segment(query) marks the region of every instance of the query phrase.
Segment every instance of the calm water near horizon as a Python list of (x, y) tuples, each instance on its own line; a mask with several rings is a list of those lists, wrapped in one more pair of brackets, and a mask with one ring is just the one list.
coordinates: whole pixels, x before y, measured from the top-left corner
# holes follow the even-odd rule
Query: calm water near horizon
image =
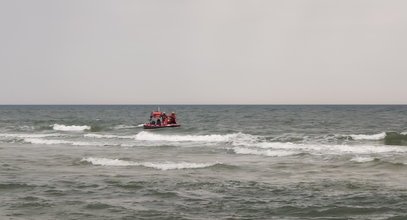
[(4, 105), (0, 107), (0, 219), (394, 219), (407, 219), (407, 106), (403, 105), (160, 105), (161, 110), (168, 113), (175, 110), (182, 127), (153, 130), (143, 130), (142, 125), (157, 105), (56, 105), (12, 106)]

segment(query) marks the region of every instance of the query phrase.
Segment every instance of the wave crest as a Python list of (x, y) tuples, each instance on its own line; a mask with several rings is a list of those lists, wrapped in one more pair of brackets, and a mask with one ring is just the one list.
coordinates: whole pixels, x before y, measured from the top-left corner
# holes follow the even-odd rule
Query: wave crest
[(352, 158), (350, 161), (361, 163), (374, 161), (376, 159), (373, 157), (366, 157), (368, 156), (364, 157), (359, 156)]
[(58, 124), (55, 124), (51, 126), (54, 129), (52, 130), (65, 131), (79, 131), (90, 130), (91, 128), (91, 126), (83, 125), (84, 126), (76, 125), (70, 125), (70, 126)]
[(300, 152), (293, 151), (275, 150), (266, 150), (254, 149), (238, 147), (232, 148), (232, 150), (237, 154), (259, 155), (265, 156), (276, 157), (280, 157), (294, 155), (300, 153)]
[(381, 133), (369, 135), (363, 134), (356, 134), (348, 135), (354, 140), (381, 140), (385, 138), (386, 137), (386, 133), (384, 132)]
[(142, 131), (137, 134), (134, 138), (137, 140), (148, 141), (156, 141), (179, 142), (234, 142), (247, 141), (251, 141), (256, 138), (254, 136), (242, 133), (237, 133), (222, 135), (215, 134), (207, 135), (168, 135), (156, 134), (144, 131)]
[(270, 156), (286, 156), (301, 153), (309, 153), (315, 155), (338, 155), (355, 154), (364, 155), (368, 154), (395, 153), (407, 153), (407, 148), (403, 147), (396, 146), (376, 145), (378, 146), (370, 145), (340, 145), (318, 144), (293, 143), (277, 142), (258, 142), (253, 144), (241, 145), (236, 146), (232, 149), (235, 153), (242, 154), (248, 154)]
[(136, 136), (121, 136), (117, 135), (101, 134), (84, 134), (84, 137), (94, 138), (98, 138), (113, 139), (132, 139)]
[(395, 132), (387, 132), (384, 140), (386, 145), (407, 145), (407, 134), (405, 132), (401, 133)]
[(73, 141), (63, 140), (59, 140), (53, 139), (55, 140), (50, 139), (34, 138), (24, 138), (24, 142), (27, 143), (45, 145), (57, 145), (61, 144), (77, 146), (103, 146), (107, 145), (105, 143), (89, 142)]
[(0, 134), (0, 137), (11, 138), (37, 138), (48, 137), (52, 137), (61, 136), (61, 134), (57, 134), (56, 133), (52, 134)]
[(144, 124), (140, 124), (136, 126), (132, 125), (118, 125), (114, 126), (114, 129), (118, 129), (116, 130), (123, 129), (130, 129), (134, 128), (143, 127)]
[(186, 169), (190, 169), (205, 168), (209, 167), (214, 166), (222, 163), (201, 163), (179, 162), (161, 162), (163, 163), (155, 162), (135, 162), (116, 159), (101, 158), (87, 157), (89, 158), (84, 158), (80, 161), (83, 161), (88, 162), (94, 165), (109, 166), (141, 166), (149, 168), (152, 168), (160, 170), (165, 170)]

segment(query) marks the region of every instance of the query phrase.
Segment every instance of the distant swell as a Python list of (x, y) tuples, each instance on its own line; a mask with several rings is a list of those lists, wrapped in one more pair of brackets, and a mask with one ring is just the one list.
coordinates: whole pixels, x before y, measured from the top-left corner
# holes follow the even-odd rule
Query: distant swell
[(162, 170), (187, 169), (189, 169), (206, 168), (219, 164), (221, 163), (200, 163), (178, 162), (137, 162), (127, 161), (118, 159), (98, 158), (90, 157), (88, 158), (83, 158), (82, 161), (85, 161), (90, 163), (94, 165), (109, 166), (140, 166)]
[(54, 129), (52, 130), (63, 131), (79, 131), (90, 130), (91, 128), (90, 126), (84, 125), (85, 126), (73, 125), (68, 126), (66, 125), (55, 124), (51, 126)]
[(407, 145), (407, 134), (405, 132), (401, 133), (395, 132), (387, 132), (384, 140), (386, 145)]

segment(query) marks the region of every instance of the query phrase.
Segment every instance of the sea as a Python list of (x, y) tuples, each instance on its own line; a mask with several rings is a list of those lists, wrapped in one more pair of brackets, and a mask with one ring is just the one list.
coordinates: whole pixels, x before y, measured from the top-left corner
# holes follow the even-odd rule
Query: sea
[[(0, 109), (0, 219), (221, 219), (387, 219), (398, 220), (407, 219), (407, 106), (391, 105), (145, 105), (29, 105), (2, 105)], [(159, 108), (168, 113), (175, 112), (181, 127), (145, 130), (142, 125), (148, 120), (150, 112)]]

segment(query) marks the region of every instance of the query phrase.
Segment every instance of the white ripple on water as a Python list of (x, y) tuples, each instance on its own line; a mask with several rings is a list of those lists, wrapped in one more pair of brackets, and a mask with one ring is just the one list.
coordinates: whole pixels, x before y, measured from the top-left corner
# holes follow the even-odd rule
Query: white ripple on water
[(51, 137), (59, 137), (64, 136), (64, 135), (56, 133), (50, 134), (20, 134), (5, 133), (1, 134), (0, 135), (0, 139), (1, 141), (14, 142), (18, 142), (22, 141), (26, 143), (27, 143), (26, 139), (41, 139)]
[(373, 161), (376, 159), (374, 157), (364, 156), (357, 156), (353, 158), (350, 161), (361, 163)]
[(328, 154), (332, 155), (355, 154), (359, 155), (362, 154), (369, 154), (392, 153), (407, 153), (407, 148), (400, 146), (391, 146), (381, 145), (377, 146), (369, 145), (339, 145), (317, 144), (301, 144), (293, 143), (271, 142), (260, 142), (253, 144), (241, 145), (248, 148), (261, 149), (280, 150), (300, 152), (313, 154), (320, 155), (324, 155)]
[(135, 137), (134, 135), (130, 136), (111, 135), (107, 134), (84, 134), (84, 137), (94, 138), (98, 138), (113, 139), (134, 139)]
[(80, 161), (85, 161), (90, 163), (94, 165), (109, 166), (140, 166), (157, 169), (162, 170), (186, 169), (190, 169), (205, 168), (213, 166), (221, 163), (215, 162), (217, 163), (201, 163), (179, 162), (136, 162), (128, 161), (117, 159), (102, 158), (88, 157), (89, 158), (84, 158)]
[(141, 141), (160, 142), (235, 142), (248, 141), (253, 142), (252, 140), (256, 139), (254, 136), (242, 133), (237, 133), (221, 135), (220, 134), (198, 135), (169, 135), (157, 134), (150, 132), (142, 131), (134, 135), (127, 135), (121, 136), (122, 135), (99, 134), (84, 134), (84, 137), (97, 138), (104, 138), (111, 139), (115, 138), (120, 139), (132, 139)]
[(36, 138), (51, 137), (62, 136), (64, 135), (56, 133), (48, 134), (20, 134), (4, 133), (5, 134), (0, 134), (0, 137), (13, 138)]
[(144, 124), (140, 124), (136, 125), (118, 125), (114, 126), (114, 129), (118, 129), (116, 130), (123, 129), (129, 129), (143, 127)]
[(86, 125), (81, 126), (81, 125), (69, 125), (54, 124), (54, 125), (49, 126), (53, 128), (53, 130), (62, 131), (79, 131), (90, 130), (91, 128), (90, 126)]
[(42, 145), (61, 145), (61, 144), (77, 146), (103, 146), (110, 145), (112, 144), (97, 142), (92, 142), (76, 141), (64, 140), (52, 139), (34, 138), (24, 138), (24, 142), (27, 143)]

